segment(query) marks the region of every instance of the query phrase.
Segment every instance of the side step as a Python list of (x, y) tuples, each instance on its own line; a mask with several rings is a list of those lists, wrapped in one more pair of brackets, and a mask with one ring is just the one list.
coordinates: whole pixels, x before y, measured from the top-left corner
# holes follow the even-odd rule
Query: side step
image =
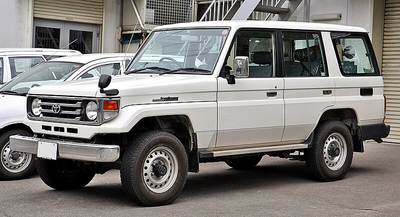
[(280, 151), (295, 150), (306, 149), (310, 147), (310, 144), (305, 143), (307, 144), (302, 143), (304, 144), (294, 144), (278, 146), (260, 147), (256, 148), (238, 149), (231, 150), (213, 151), (200, 151), (199, 153), (199, 157), (200, 159), (211, 158), (228, 156), (243, 155), (251, 154), (264, 153)]

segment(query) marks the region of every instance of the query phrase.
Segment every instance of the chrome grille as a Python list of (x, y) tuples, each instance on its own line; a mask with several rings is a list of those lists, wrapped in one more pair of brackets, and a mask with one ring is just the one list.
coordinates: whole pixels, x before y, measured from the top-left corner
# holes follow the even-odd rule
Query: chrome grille
[[(28, 117), (33, 120), (37, 120), (53, 122), (66, 123), (91, 124), (99, 124), (98, 120), (91, 121), (86, 118), (85, 111), (85, 107), (89, 101), (95, 101), (99, 102), (100, 99), (89, 98), (75, 97), (53, 96), (29, 95), (28, 98), (27, 105)], [(31, 109), (32, 101), (37, 97), (40, 101), (41, 112), (40, 116), (36, 116), (32, 114)]]
[(40, 104), (42, 108), (42, 115), (43, 117), (56, 118), (77, 121), (81, 121), (83, 116), (82, 107), (83, 104), (82, 101), (76, 100), (72, 100), (66, 99), (68, 100), (60, 99), (50, 99), (42, 98)]

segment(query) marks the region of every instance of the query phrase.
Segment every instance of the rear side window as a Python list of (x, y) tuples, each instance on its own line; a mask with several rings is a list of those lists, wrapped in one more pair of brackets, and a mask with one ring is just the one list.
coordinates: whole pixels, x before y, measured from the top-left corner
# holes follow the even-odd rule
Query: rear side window
[(342, 73), (343, 75), (352, 76), (358, 76), (379, 75), (378, 69), (376, 65), (376, 62), (372, 48), (369, 38), (367, 34), (353, 33), (331, 33), (332, 41), (335, 47), (337, 59)]
[(288, 32), (284, 31), (286, 32), (282, 32), (283, 43), (283, 47), (285, 66), (285, 73), (286, 77), (323, 77), (328, 76), (325, 61), (321, 37), (320, 33), (304, 32)]
[(4, 71), (4, 67), (3, 58), (0, 58), (0, 84), (4, 83), (3, 82)]
[(44, 59), (42, 57), (38, 56), (34, 57), (9, 57), (9, 58), (11, 73), (12, 78), (32, 67), (39, 63), (44, 61)]

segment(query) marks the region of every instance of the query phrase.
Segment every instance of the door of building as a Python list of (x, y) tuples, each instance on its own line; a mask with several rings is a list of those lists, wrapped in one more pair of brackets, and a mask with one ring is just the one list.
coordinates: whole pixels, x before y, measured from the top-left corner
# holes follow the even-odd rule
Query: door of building
[(54, 20), (38, 19), (34, 19), (34, 26), (33, 47), (38, 48), (60, 48), (77, 50), (84, 54), (91, 53), (98, 53), (98, 43), (99, 25), (93, 24), (89, 24), (73, 22), (60, 21)]

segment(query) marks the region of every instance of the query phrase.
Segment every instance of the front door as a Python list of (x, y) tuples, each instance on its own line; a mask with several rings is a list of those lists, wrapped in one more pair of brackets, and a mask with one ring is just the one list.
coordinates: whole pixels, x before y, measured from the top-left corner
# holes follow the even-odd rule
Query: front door
[(233, 61), (236, 56), (245, 56), (249, 58), (249, 78), (235, 78), (235, 84), (228, 84), (227, 80), (223, 76), (218, 78), (218, 124), (217, 147), (222, 149), (237, 148), (241, 146), (248, 148), (261, 146), (272, 145), (281, 141), (284, 125), (284, 116), (283, 91), (284, 85), (282, 77), (277, 77), (275, 67), (276, 58), (274, 32), (265, 30), (255, 29), (246, 29), (238, 31), (236, 35), (227, 62), (226, 70), (233, 67)]

